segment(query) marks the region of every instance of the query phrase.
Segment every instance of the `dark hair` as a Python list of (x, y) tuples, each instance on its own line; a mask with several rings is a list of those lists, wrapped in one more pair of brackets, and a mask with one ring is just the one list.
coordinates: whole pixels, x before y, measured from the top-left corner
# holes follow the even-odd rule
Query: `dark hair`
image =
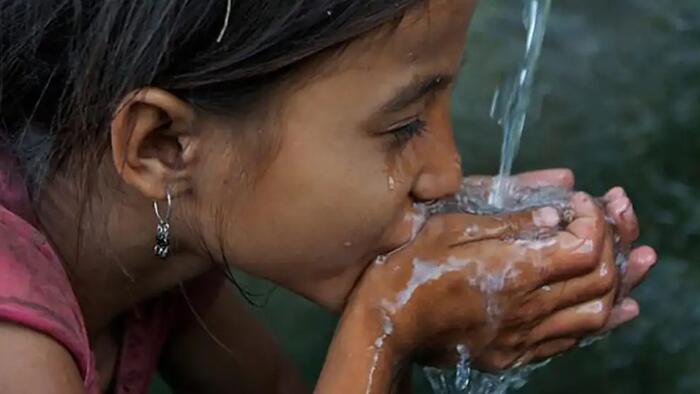
[(268, 87), (273, 86), (310, 56), (333, 47), (400, 17), (412, 6), (422, 0), (19, 0), (0, 0), (0, 136), (2, 144), (10, 147), (22, 164), (29, 181), (34, 181), (70, 162), (89, 168), (108, 148), (108, 126), (117, 105), (130, 91), (145, 86), (160, 87), (205, 110), (230, 112), (259, 101)]

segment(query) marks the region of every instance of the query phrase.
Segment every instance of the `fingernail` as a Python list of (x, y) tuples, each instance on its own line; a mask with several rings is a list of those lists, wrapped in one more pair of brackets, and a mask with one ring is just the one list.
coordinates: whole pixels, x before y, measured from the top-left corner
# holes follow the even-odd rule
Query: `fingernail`
[(631, 208), (631, 201), (627, 198), (621, 198), (616, 200), (611, 203), (611, 209), (614, 213), (615, 215), (620, 217)]
[(553, 227), (557, 226), (560, 222), (560, 217), (558, 212), (555, 208), (549, 207), (545, 207), (534, 211), (533, 216), (533, 221), (536, 227)]
[(583, 192), (576, 192), (572, 198), (572, 201), (575, 203), (585, 204), (589, 202), (590, 200), (589, 195)]
[(649, 250), (643, 249), (639, 251), (635, 257), (636, 261), (645, 266), (650, 266), (654, 265), (657, 261), (657, 256), (654, 250), (649, 248)]
[(624, 197), (625, 195), (624, 189), (621, 187), (617, 186), (613, 188), (603, 197), (608, 201), (612, 201), (621, 197)]
[(631, 318), (633, 318), (639, 315), (639, 307), (638, 303), (634, 300), (630, 298), (628, 298), (622, 301), (622, 308), (625, 313)]

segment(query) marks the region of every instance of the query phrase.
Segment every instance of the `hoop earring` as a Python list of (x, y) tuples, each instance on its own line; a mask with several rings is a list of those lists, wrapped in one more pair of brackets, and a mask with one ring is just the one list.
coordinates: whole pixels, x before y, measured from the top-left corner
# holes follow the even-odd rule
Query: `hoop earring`
[(154, 247), (154, 254), (162, 259), (166, 259), (170, 254), (170, 224), (169, 222), (172, 210), (172, 198), (169, 190), (166, 190), (167, 209), (164, 217), (160, 213), (158, 201), (154, 201), (153, 204), (156, 217), (158, 221), (155, 239), (156, 243)]

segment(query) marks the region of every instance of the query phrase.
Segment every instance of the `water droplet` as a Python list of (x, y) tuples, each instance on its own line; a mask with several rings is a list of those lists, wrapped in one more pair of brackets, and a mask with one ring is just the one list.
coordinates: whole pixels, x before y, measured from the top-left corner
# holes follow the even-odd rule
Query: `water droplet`
[(609, 333), (608, 333), (601, 336), (598, 336), (586, 338), (580, 341), (578, 345), (579, 348), (584, 348), (589, 347), (596, 343), (600, 341), (608, 338)]
[(385, 255), (381, 255), (376, 258), (374, 263), (378, 265), (382, 265), (386, 263), (387, 259), (387, 256)]
[(454, 161), (453, 165), (458, 169), (461, 171), (462, 167), (462, 160), (460, 155), (458, 154), (456, 154), (453, 159)]
[(465, 345), (461, 344), (457, 346), (457, 352), (459, 356), (459, 361), (457, 366), (455, 380), (455, 384), (456, 388), (460, 391), (464, 391), (469, 387), (470, 377), (470, 373), (469, 358), (467, 349)]
[(344, 243), (344, 246), (347, 247), (351, 247), (353, 245), (352, 242), (348, 241)]
[(476, 225), (469, 225), (464, 231), (464, 235), (469, 238), (473, 238), (474, 237), (478, 234), (479, 230), (479, 227)]

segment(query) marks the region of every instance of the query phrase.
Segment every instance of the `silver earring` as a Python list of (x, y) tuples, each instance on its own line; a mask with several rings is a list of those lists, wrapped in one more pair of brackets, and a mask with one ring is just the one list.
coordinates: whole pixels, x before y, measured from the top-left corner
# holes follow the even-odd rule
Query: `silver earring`
[(172, 210), (172, 198), (169, 190), (166, 190), (167, 208), (165, 215), (163, 217), (159, 210), (159, 205), (157, 201), (153, 202), (154, 209), (158, 222), (156, 229), (156, 235), (155, 239), (156, 243), (154, 247), (154, 254), (162, 259), (166, 259), (170, 253), (170, 224), (169, 222)]

